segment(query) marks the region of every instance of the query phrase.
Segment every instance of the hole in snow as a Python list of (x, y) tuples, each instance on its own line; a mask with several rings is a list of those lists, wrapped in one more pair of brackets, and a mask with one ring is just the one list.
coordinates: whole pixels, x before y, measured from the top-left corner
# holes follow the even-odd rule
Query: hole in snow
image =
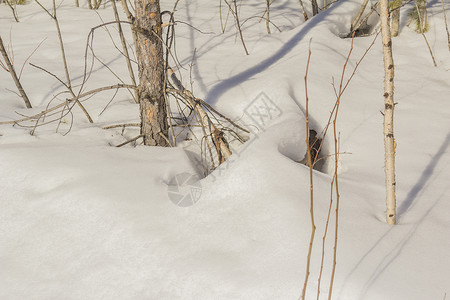
[[(353, 32), (355, 32), (355, 37), (359, 37), (368, 36), (374, 33), (374, 31), (378, 24), (379, 19), (377, 14), (373, 8), (366, 7), (365, 12), (361, 15), (359, 20), (353, 25), (348, 24), (348, 29), (347, 33), (342, 33), (338, 35), (342, 38), (352, 38)], [(352, 23), (356, 20), (353, 19), (351, 23)]]
[[(318, 136), (316, 131), (314, 129), (310, 129), (309, 134), (309, 143), (311, 150), (311, 158), (313, 162), (313, 169), (318, 170), (316, 171), (324, 172), (324, 168), (326, 157), (326, 155), (324, 155), (323, 146), (323, 139), (319, 136)], [(308, 166), (307, 156), (306, 152), (303, 159), (299, 162), (301, 163)]]

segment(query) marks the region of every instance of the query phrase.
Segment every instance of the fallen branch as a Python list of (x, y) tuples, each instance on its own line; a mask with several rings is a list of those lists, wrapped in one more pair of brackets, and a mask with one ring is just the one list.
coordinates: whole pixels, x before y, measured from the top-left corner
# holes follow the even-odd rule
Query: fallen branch
[[(205, 131), (207, 128), (211, 135), (211, 138), (216, 148), (218, 155), (220, 165), (222, 163), (231, 156), (231, 152), (229, 148), (228, 143), (223, 135), (223, 132), (215, 126), (203, 108), (200, 102), (194, 97), (190, 91), (185, 89), (181, 82), (180, 82), (171, 68), (168, 69), (168, 74), (172, 80), (176, 87), (182, 94), (184, 98), (189, 104), (197, 113), (199, 117), (200, 122)], [(209, 134), (205, 134), (206, 137)]]

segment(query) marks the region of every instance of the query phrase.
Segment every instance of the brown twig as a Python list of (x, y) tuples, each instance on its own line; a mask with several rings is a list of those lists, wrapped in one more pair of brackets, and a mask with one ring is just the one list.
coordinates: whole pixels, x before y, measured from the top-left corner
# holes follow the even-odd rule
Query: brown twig
[(73, 102), (77, 100), (85, 97), (105, 90), (121, 88), (135, 88), (134, 86), (121, 84), (116, 85), (98, 88), (81, 94), (76, 98), (72, 98), (68, 99), (63, 103), (61, 103), (37, 114), (17, 120), (0, 122), (0, 125), (13, 124), (17, 124), (21, 122), (27, 121), (29, 120), (38, 119), (42, 116), (47, 115), (47, 113), (51, 112), (68, 104), (66, 103), (69, 102)]
[(310, 269), (311, 257), (316, 228), (314, 217), (314, 209), (313, 186), (313, 166), (311, 154), (311, 149), (309, 141), (309, 103), (307, 83), (307, 77), (309, 69), (311, 56), (311, 39), (310, 39), (308, 56), (306, 69), (304, 78), (305, 86), (306, 108), (305, 118), (306, 122), (306, 134), (307, 156), (307, 161), (309, 169), (310, 181), (310, 208), (311, 230), (309, 248), (307, 258), (306, 271), (303, 289), (301, 299), (305, 300), (306, 293), (308, 280), (310, 273)]
[(26, 63), (27, 63), (27, 62), (33, 55), (38, 49), (47, 38), (46, 38), (42, 40), (38, 45), (27, 58), (24, 62), (20, 71), (19, 76), (19, 80), (21, 76)]
[(12, 6), (10, 2), (10, 0), (5, 0), (5, 1), (7, 4), (11, 9), (13, 13), (14, 18), (16, 22), (20, 22), (19, 21), (15, 7)]
[(142, 125), (139, 123), (126, 123), (124, 124), (119, 124), (111, 125), (103, 127), (101, 128), (104, 129), (108, 129), (124, 127), (139, 127)]
[[(368, 53), (375, 43), (377, 38), (380, 33), (380, 31), (378, 31), (375, 36), (368, 48), (366, 50), (361, 57), (357, 62), (353, 70), (346, 83), (342, 89), (342, 92), (341, 97), (345, 91), (352, 80), (359, 66), (367, 55)], [(325, 137), (327, 133), (328, 129), (332, 122), (332, 118), (336, 108), (337, 104), (337, 102), (335, 102), (335, 104), (330, 114), (327, 124), (322, 132), (323, 142), (325, 139)], [(320, 152), (323, 143), (319, 146), (318, 152)], [(338, 95), (336, 91), (335, 92), (337, 98), (339, 96)]]
[(141, 134), (137, 136), (118, 145), (115, 147), (121, 147), (135, 141), (140, 138), (145, 136)]
[[(219, 164), (223, 163), (231, 154), (228, 143), (223, 135), (221, 130), (217, 128), (203, 108), (200, 102), (196, 100), (196, 99), (189, 90), (186, 90), (178, 79), (175, 74), (171, 68), (168, 69), (169, 73), (168, 74), (177, 88), (181, 92), (180, 96), (183, 96), (192, 109), (196, 111), (195, 117), (198, 123), (202, 125), (203, 135), (207, 144), (209, 149), (211, 148), (208, 137), (210, 137), (217, 151), (219, 162)], [(211, 152), (212, 163), (214, 163)]]
[(240, 38), (241, 41), (246, 54), (247, 55), (249, 55), (243, 36), (241, 26), (239, 19), (239, 14), (236, 1), (238, 0), (231, 0), (234, 6), (234, 9), (232, 8), (230, 3), (226, 0), (224, 0), (226, 4), (227, 4), (235, 19), (236, 27), (237, 27)]
[(321, 281), (323, 272), (325, 253), (325, 244), (328, 231), (330, 217), (332, 208), (333, 200), (333, 199), (333, 198), (334, 176), (333, 178), (330, 185), (330, 202), (327, 216), (325, 228), (324, 233), (322, 239), (322, 246), (321, 263), (319, 275), (318, 280), (317, 296), (317, 300), (319, 300), (320, 293)]
[(244, 20), (241, 25), (242, 26), (249, 20), (251, 19), (258, 18), (266, 20), (266, 22), (268, 22), (274, 26), (279, 32), (282, 32), (280, 28), (275, 24), (271, 21), (266, 18), (267, 17), (262, 16), (262, 17), (257, 16), (254, 16), (250, 17)]
[(222, 15), (222, 0), (220, 0), (219, 6), (220, 20), (222, 32), (223, 33), (225, 32), (228, 20), (229, 14), (231, 10), (231, 7), (228, 6), (227, 16), (226, 17), (225, 24), (223, 24)]
[(301, 8), (305, 23), (308, 19), (308, 16), (304, 7), (303, 1), (301, 0), (299, 0), (299, 1)]
[[(121, 25), (119, 16), (116, 5), (115, 0), (111, 1), (114, 13), (115, 20), (117, 21), (118, 30), (123, 50), (124, 55), (126, 59), (127, 66), (132, 84), (137, 86), (134, 73), (129, 55), (128, 49)], [(137, 94), (137, 90), (135, 90), (135, 103), (139, 103), (138, 95)]]
[[(434, 66), (437, 67), (437, 66), (433, 53), (426, 37), (424, 33), (424, 27), (427, 25), (423, 24), (423, 21), (421, 17), (421, 13), (417, 4), (417, 2), (415, 2), (415, 5), (417, 12), (419, 20), (419, 24), (420, 32), (423, 37), (425, 41), (431, 56)], [(427, 9), (425, 8), (424, 8), (425, 10)]]
[(37, 0), (34, 1), (54, 20), (56, 26), (62, 57), (64, 68), (67, 84), (64, 85), (68, 88), (74, 99), (75, 98), (78, 105), (85, 115), (90, 123), (94, 123), (91, 117), (85, 108), (77, 98), (77, 97), (74, 92), (71, 85), (71, 81), (68, 68), (64, 45), (58, 19), (57, 17), (55, 0), (52, 1), (53, 9), (53, 14), (48, 10)]
[(447, 23), (447, 20), (445, 10), (444, 4), (443, 0), (441, 0), (442, 8), (444, 17), (444, 21), (446, 29), (448, 42), (448, 48), (450, 52), (450, 35)]
[[(336, 268), (337, 258), (338, 233), (339, 217), (339, 210), (340, 198), (338, 178), (338, 167), (339, 153), (337, 129), (337, 121), (341, 100), (343, 93), (348, 85), (350, 81), (343, 85), (344, 77), (348, 62), (350, 58), (351, 54), (353, 50), (354, 34), (353, 35), (350, 49), (343, 67), (340, 82), (338, 96), (336, 102), (336, 107), (334, 115), (333, 124), (333, 132), (335, 153), (334, 158), (335, 158), (334, 163), (335, 170), (334, 171), (334, 177), (336, 198), (335, 221), (335, 238), (333, 250), (333, 262), (329, 290), (328, 299), (331, 300)], [(355, 69), (350, 79), (352, 78), (355, 71)]]
[(21, 96), (24, 101), (27, 108), (31, 108), (32, 107), (29, 99), (22, 86), (11, 62), (9, 58), (6, 50), (4, 46), (2, 39), (0, 35), (0, 52), (1, 52), (4, 59), (9, 72), (10, 73), (17, 88)]

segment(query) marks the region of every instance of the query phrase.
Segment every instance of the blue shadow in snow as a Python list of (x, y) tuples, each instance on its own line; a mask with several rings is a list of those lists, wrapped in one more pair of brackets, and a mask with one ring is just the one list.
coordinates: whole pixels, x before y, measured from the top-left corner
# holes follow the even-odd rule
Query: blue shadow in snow
[(223, 93), (233, 87), (249, 79), (253, 76), (264, 71), (288, 54), (305, 36), (313, 27), (325, 20), (328, 15), (332, 13), (334, 9), (341, 5), (343, 1), (335, 3), (332, 7), (322, 12), (306, 22), (297, 34), (296, 34), (288, 41), (274, 54), (257, 65), (229, 78), (222, 81), (213, 87), (208, 93), (205, 98), (210, 105), (214, 105)]
[(398, 207), (398, 213), (399, 217), (406, 213), (412, 205), (420, 192), (426, 185), (428, 181), (433, 174), (435, 168), (444, 154), (446, 150), (450, 144), (450, 133), (448, 133), (444, 141), (430, 162), (422, 173), (420, 178), (408, 193), (406, 197), (404, 202)]

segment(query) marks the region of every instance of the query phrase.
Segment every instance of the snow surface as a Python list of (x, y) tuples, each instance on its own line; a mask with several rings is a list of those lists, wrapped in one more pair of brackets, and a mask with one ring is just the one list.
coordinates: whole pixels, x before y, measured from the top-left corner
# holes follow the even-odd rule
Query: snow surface
[[(180, 1), (175, 18), (197, 28), (178, 23), (176, 44), (185, 86), (189, 86), (191, 72), (194, 94), (243, 124), (255, 125), (255, 120), (245, 113), (262, 92), (277, 111), (222, 167), (200, 181), (201, 195), (196, 204), (189, 207), (178, 207), (169, 199), (168, 186), (174, 176), (184, 173), (202, 175), (198, 152), (194, 141), (185, 141), (175, 148), (156, 148), (130, 144), (121, 148), (113, 147), (139, 134), (136, 128), (102, 130), (106, 125), (139, 121), (138, 108), (127, 91), (120, 91), (104, 112), (115, 91), (101, 92), (83, 103), (95, 121), (90, 125), (78, 107), (73, 109), (73, 118), (66, 116), (56, 133), (57, 122), (40, 127), (30, 136), (31, 128), (0, 124), (0, 299), (298, 299), (302, 292), (311, 225), (309, 213), (309, 170), (299, 162), (305, 154), (305, 101), (304, 78), (310, 38), (312, 52), (308, 84), (311, 126), (319, 131), (326, 125), (335, 100), (332, 81), (338, 83), (351, 43), (351, 39), (341, 39), (359, 7), (359, 2), (341, 0), (307, 22), (302, 22), (298, 1), (274, 1), (271, 7), (271, 19), (281, 30), (268, 35), (264, 23), (253, 17), (243, 24), (243, 32), (250, 54), (246, 57), (230, 17), (225, 33), (221, 34), (219, 1)], [(402, 9), (401, 35), (393, 40), (397, 105), (395, 119), (398, 226), (384, 224), (384, 153), (382, 129), (383, 91), (383, 69), (380, 37), (362, 63), (343, 97), (338, 120), (341, 153), (339, 167), (340, 210), (336, 274), (332, 299), (443, 299), (450, 294), (450, 154), (450, 57), (440, 1), (429, 1), (428, 8), (430, 31), (426, 34), (439, 66), (434, 68), (423, 37), (406, 26), (406, 16), (411, 4)], [(17, 7), (20, 23), (15, 23), (8, 6), (0, 5), (0, 33), (5, 43), (14, 50), (15, 69), (20, 69), (40, 42), (45, 40), (28, 61), (64, 78), (55, 25), (35, 2)], [(25, 63), (21, 81), (34, 107), (26, 110), (8, 73), (0, 70), (0, 123), (43, 111), (53, 96), (65, 89), (53, 77)], [(65, 1), (57, 9), (74, 87), (82, 82), (86, 39), (91, 28), (114, 18), (109, 4), (95, 12)], [(316, 299), (323, 235), (330, 198), (330, 186), (333, 162), (328, 159), (321, 172), (314, 171), (316, 232), (307, 299)], [(106, 31), (100, 28), (95, 35), (95, 51), (125, 82), (129, 82), (125, 62), (112, 43)], [(328, 296), (334, 237), (334, 220), (332, 216), (326, 244), (326, 254), (320, 297), (325, 300)], [(116, 84), (119, 80), (97, 62), (85, 90)], [(346, 74), (350, 73), (375, 36), (356, 38)], [(250, 0), (241, 4), (241, 19), (263, 15), (265, 1)], [(329, 134), (323, 150), (328, 154), (334, 153)], [(164, 1), (162, 9), (171, 11), (174, 1)], [(108, 28), (119, 46), (116, 29), (112, 26)], [(51, 103), (56, 104), (66, 98), (63, 94)], [(445, 1), (447, 15), (450, 19), (449, 3)], [(50, 9), (51, 0), (42, 3)], [(376, 25), (376, 16), (368, 22)]]

